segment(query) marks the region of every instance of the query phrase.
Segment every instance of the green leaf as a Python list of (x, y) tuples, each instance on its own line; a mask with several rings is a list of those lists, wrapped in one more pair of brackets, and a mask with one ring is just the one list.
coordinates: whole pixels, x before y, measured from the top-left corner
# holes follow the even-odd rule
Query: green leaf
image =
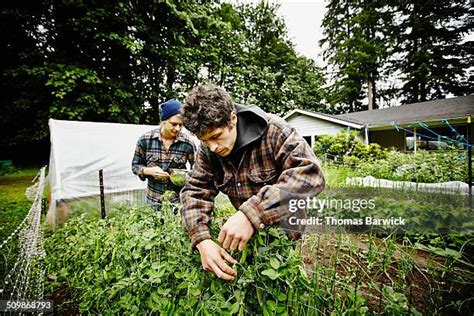
[(271, 258), (270, 261), (270, 265), (273, 269), (278, 270), (278, 269), (280, 266), (280, 265), (279, 261), (275, 258)]
[(265, 275), (269, 277), (270, 279), (275, 280), (279, 277), (279, 273), (273, 269), (269, 269), (262, 271), (262, 275)]
[(277, 298), (279, 302), (280, 301), (285, 301), (287, 297), (285, 293), (280, 293)]

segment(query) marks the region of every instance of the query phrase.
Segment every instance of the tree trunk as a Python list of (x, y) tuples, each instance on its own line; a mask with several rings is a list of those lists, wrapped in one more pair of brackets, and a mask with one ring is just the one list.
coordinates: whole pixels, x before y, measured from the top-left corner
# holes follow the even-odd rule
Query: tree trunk
[(374, 89), (374, 83), (369, 77), (368, 84), (368, 109), (369, 111), (374, 109)]

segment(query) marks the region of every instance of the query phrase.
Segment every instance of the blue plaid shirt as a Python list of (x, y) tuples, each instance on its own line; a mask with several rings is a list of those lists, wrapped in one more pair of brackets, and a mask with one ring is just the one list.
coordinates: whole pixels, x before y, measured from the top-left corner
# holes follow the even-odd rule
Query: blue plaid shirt
[(141, 136), (137, 142), (136, 148), (132, 162), (132, 171), (143, 181), (148, 178), (148, 186), (147, 199), (151, 202), (155, 203), (161, 201), (161, 196), (165, 191), (170, 190), (174, 191), (178, 193), (181, 188), (174, 186), (169, 179), (163, 180), (157, 180), (151, 177), (144, 176), (142, 172), (145, 167), (149, 167), (160, 166), (166, 173), (171, 168), (185, 169), (187, 160), (193, 167), (194, 161), (194, 154), (196, 150), (195, 146), (191, 138), (187, 135), (181, 132), (166, 151), (161, 135), (161, 126), (156, 129), (150, 131)]

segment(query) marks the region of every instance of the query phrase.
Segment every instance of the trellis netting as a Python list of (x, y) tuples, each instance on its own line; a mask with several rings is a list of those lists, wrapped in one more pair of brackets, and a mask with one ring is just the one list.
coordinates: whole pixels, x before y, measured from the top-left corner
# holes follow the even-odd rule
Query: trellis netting
[(116, 199), (135, 200), (145, 200), (146, 182), (140, 180), (131, 170), (131, 163), (138, 138), (143, 134), (158, 127), (151, 125), (142, 125), (111, 123), (70, 121), (49, 119), (51, 147), (48, 178), (50, 186), (50, 205), (47, 216), (47, 223), (54, 226), (65, 214), (71, 210), (71, 205), (87, 208), (91, 206), (99, 208), (99, 170), (103, 170), (104, 191)]

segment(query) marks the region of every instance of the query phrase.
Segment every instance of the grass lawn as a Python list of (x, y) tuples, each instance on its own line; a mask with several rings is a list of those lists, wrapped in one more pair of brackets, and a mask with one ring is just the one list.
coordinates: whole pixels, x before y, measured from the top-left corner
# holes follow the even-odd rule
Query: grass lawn
[(325, 177), (326, 183), (326, 188), (337, 188), (346, 187), (345, 182), (346, 178), (354, 177), (358, 176), (356, 171), (346, 166), (341, 165), (327, 164), (322, 164), (322, 170)]
[[(32, 181), (40, 169), (29, 168), (18, 170), (10, 174), (0, 176), (0, 244), (12, 233), (25, 217), (28, 212), (32, 202), (25, 197), (25, 189), (33, 184)], [(13, 240), (6, 244), (2, 250), (2, 256), (0, 256), (0, 279), (3, 280), (6, 272), (10, 270), (15, 261), (17, 252), (17, 235)]]

